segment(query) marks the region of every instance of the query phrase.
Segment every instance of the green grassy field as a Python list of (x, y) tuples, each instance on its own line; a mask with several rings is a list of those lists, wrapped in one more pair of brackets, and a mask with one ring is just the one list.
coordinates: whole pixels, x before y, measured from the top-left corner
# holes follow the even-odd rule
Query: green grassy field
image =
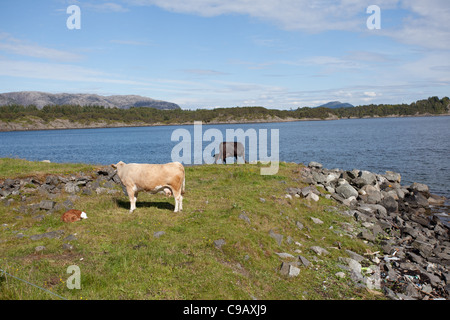
[[(345, 248), (361, 254), (374, 249), (355, 237), (344, 236), (341, 227), (342, 223), (357, 224), (353, 219), (337, 213), (338, 204), (322, 197), (316, 202), (300, 198), (285, 199), (286, 188), (304, 186), (298, 182), (300, 165), (280, 163), (279, 173), (272, 176), (261, 176), (259, 165), (207, 165), (186, 167), (186, 189), (182, 213), (173, 213), (174, 199), (160, 194), (139, 194), (136, 212), (129, 214), (129, 200), (121, 193), (86, 196), (80, 193), (74, 202), (76, 208), (87, 213), (89, 219), (67, 224), (60, 220), (63, 209), (46, 216), (40, 221), (29, 215), (17, 218), (18, 214), (14, 209), (22, 205), (19, 198), (7, 207), (0, 199), (0, 268), (15, 276), (69, 299), (315, 299), (383, 299), (379, 293), (356, 287), (349, 277), (339, 278), (334, 274), (340, 271), (338, 256), (347, 257)], [(48, 174), (62, 174), (80, 172), (93, 173), (94, 166), (70, 164), (50, 164), (20, 160), (0, 159), (0, 179), (33, 176), (43, 179)], [(4, 274), (0, 279), (0, 299), (59, 299), (53, 295)], [(282, 261), (290, 261), (276, 256), (277, 252), (285, 252), (296, 256), (300, 254), (313, 263), (308, 267), (301, 266), (298, 277), (286, 277), (279, 272)], [(69, 289), (66, 284), (70, 275), (66, 269), (72, 265), (79, 266), (81, 275), (81, 289)], [(28, 236), (62, 229), (65, 234), (59, 239), (31, 240)], [(318, 256), (310, 250), (310, 246), (321, 246), (331, 253), (326, 256)], [(269, 234), (270, 229), (284, 237), (280, 246)], [(54, 201), (61, 203), (70, 197), (62, 192)], [(218, 249), (213, 241), (223, 239), (226, 243)], [(26, 200), (37, 202), (45, 199), (34, 195)], [(310, 217), (320, 218), (324, 224), (315, 224)], [(71, 243), (73, 250), (64, 250), (63, 243)], [(295, 224), (298, 220), (305, 226), (301, 231)], [(36, 253), (36, 246), (45, 246), (45, 250)], [(75, 235), (76, 240), (63, 240), (69, 235)], [(165, 231), (161, 237), (153, 236), (158, 231)], [(250, 221), (242, 220), (242, 214), (248, 217)], [(17, 233), (23, 233), (26, 237), (18, 238)]]

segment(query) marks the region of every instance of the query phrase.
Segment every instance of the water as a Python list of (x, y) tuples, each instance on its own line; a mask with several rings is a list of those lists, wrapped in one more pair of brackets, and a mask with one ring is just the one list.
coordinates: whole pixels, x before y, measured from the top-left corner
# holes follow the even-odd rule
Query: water
[[(427, 184), (432, 192), (450, 198), (450, 117), (415, 117), (409, 118), (354, 119), (331, 121), (305, 121), (274, 123), (202, 125), (203, 132), (212, 128), (219, 129), (226, 136), (226, 129), (254, 129), (258, 132), (262, 129), (267, 129), (269, 140), (268, 147), (270, 156), (270, 129), (279, 129), (279, 161), (306, 163), (313, 161), (321, 162), (326, 168), (355, 169), (366, 170), (377, 173), (383, 173), (387, 170), (399, 172), (402, 177), (402, 185), (418, 182)], [(172, 161), (170, 152), (180, 141), (171, 141), (172, 132), (179, 128), (187, 129), (194, 140), (193, 125), (188, 126), (168, 126), (146, 127), (58, 130), (11, 132), (0, 132), (0, 157), (16, 157), (31, 160), (47, 160), (63, 163), (67, 162), (101, 164), (108, 165), (119, 161), (145, 163), (163, 163)], [(210, 141), (203, 141), (203, 148), (209, 145)]]

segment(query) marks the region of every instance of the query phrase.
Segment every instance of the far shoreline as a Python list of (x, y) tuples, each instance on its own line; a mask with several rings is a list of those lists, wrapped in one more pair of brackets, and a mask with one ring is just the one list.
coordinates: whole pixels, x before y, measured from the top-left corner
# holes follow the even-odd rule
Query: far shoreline
[[(105, 122), (95, 122), (91, 125), (82, 125), (77, 122), (73, 122), (62, 119), (56, 119), (51, 122), (56, 122), (57, 126), (59, 121), (60, 123), (64, 121), (65, 125), (58, 127), (44, 127), (45, 123), (39, 123), (37, 126), (28, 128), (22, 128), (12, 129), (4, 128), (5, 122), (0, 121), (0, 132), (14, 132), (37, 131), (62, 130), (85, 129), (125, 128), (155, 127), (160, 126), (178, 126), (193, 125), (193, 122), (173, 123), (159, 123), (159, 122), (151, 124), (137, 123), (133, 123), (129, 124), (118, 122), (115, 124), (108, 124)], [(318, 118), (304, 118), (300, 119), (290, 118), (265, 119), (245, 120), (212, 121), (205, 123), (202, 122), (202, 125), (215, 125), (238, 124), (265, 123), (301, 122), (304, 121), (325, 121), (342, 120), (365, 119), (403, 118), (433, 117), (450, 116), (450, 113), (442, 114), (433, 114), (425, 113), (427, 114), (405, 115), (392, 115), (381, 117), (382, 116), (367, 117), (369, 116), (361, 117), (354, 117), (340, 118), (336, 117)], [(22, 124), (17, 123), (18, 126)]]

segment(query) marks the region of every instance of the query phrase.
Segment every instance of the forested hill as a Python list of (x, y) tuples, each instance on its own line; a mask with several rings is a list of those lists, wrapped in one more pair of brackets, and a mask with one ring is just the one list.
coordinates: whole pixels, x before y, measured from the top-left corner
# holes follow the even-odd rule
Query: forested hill
[(14, 105), (0, 106), (0, 130), (28, 130), (33, 129), (33, 123), (42, 125), (37, 129), (43, 129), (47, 124), (49, 128), (61, 128), (50, 125), (52, 121), (58, 120), (61, 126), (78, 128), (83, 127), (102, 126), (144, 125), (163, 124), (172, 124), (193, 123), (193, 121), (201, 121), (205, 123), (236, 122), (257, 122), (286, 121), (316, 119), (336, 119), (374, 117), (434, 115), (450, 114), (450, 100), (447, 96), (441, 99), (437, 97), (431, 97), (427, 99), (417, 101), (410, 104), (392, 104), (367, 105), (345, 108), (332, 109), (320, 107), (312, 108), (306, 107), (290, 110), (267, 109), (262, 107), (242, 107), (207, 109), (187, 110), (176, 109), (172, 110), (162, 110), (151, 108), (133, 107), (128, 109), (108, 108), (101, 106), (58, 105), (44, 106), (41, 110), (35, 106), (28, 106)]
[(181, 109), (177, 104), (169, 102), (136, 95), (120, 95), (102, 96), (94, 94), (61, 93), (55, 94), (36, 91), (20, 91), (18, 92), (10, 92), (0, 94), (0, 105), (12, 105), (35, 106), (39, 109), (45, 106), (56, 105), (67, 105), (90, 106), (96, 105), (109, 108), (114, 107), (125, 109), (132, 107), (148, 107), (167, 110), (168, 109)]

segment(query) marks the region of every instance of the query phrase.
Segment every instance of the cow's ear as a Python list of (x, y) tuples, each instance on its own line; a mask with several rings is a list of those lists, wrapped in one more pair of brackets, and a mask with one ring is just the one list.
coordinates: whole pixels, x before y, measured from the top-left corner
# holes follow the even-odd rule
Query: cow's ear
[(111, 167), (115, 169), (117, 169), (117, 166), (115, 164), (111, 164)]

